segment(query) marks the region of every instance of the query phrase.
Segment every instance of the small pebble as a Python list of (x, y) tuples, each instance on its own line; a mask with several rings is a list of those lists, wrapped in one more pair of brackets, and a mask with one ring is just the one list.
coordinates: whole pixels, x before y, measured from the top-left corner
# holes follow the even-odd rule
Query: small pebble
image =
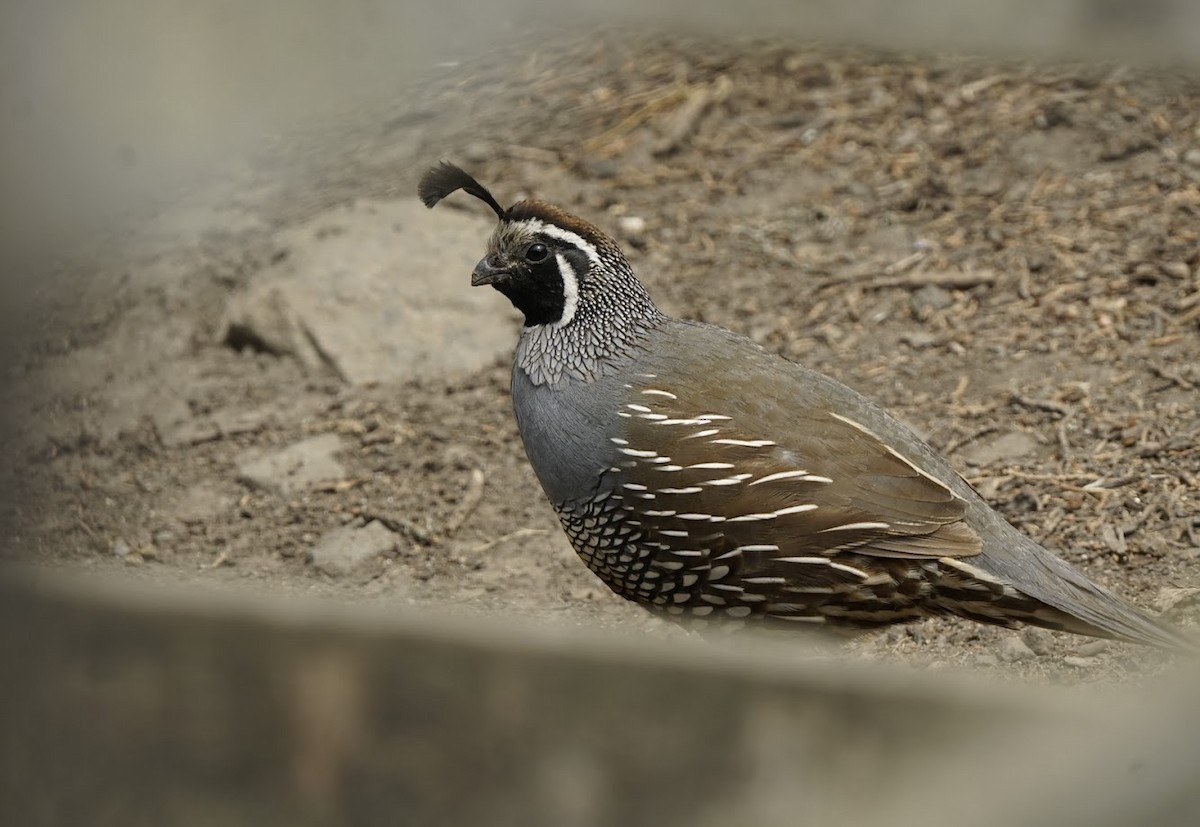
[(580, 169), (583, 174), (589, 177), (606, 180), (616, 178), (620, 170), (618, 166), (613, 162), (605, 159), (584, 159), (580, 164)]
[(932, 333), (925, 331), (912, 331), (901, 334), (900, 338), (904, 343), (917, 350), (925, 348), (935, 344), (938, 340), (938, 336)]
[(1035, 657), (1034, 651), (1019, 637), (1014, 635), (1005, 638), (1001, 644), (999, 656), (1001, 660), (1007, 663), (1011, 663), (1026, 660)]
[(1063, 659), (1063, 663), (1070, 666), (1078, 668), (1088, 668), (1095, 664), (1095, 660), (1092, 658), (1073, 656), (1065, 656)]
[(1110, 645), (1108, 641), (1104, 640), (1095, 640), (1079, 645), (1075, 650), (1075, 654), (1082, 657), (1089, 658), (1093, 657), (1107, 650)]
[(486, 142), (480, 141), (476, 141), (467, 145), (463, 150), (462, 156), (467, 162), (474, 163), (483, 163), (489, 160), (495, 156), (496, 152), (493, 146)]
[(1030, 649), (1038, 656), (1044, 656), (1050, 653), (1051, 647), (1051, 636), (1045, 631), (1035, 627), (1027, 627), (1021, 631), (1021, 638)]
[(617, 222), (618, 228), (621, 234), (628, 239), (633, 240), (639, 240), (644, 236), (646, 229), (646, 223), (645, 219), (639, 216), (623, 216)]
[(126, 558), (132, 551), (131, 546), (124, 540), (119, 538), (112, 543), (112, 551), (114, 555), (120, 558)]
[(1182, 280), (1189, 278), (1191, 274), (1189, 265), (1183, 261), (1170, 261), (1162, 264), (1161, 268), (1164, 273), (1170, 277)]
[(945, 309), (953, 305), (953, 296), (945, 289), (933, 284), (927, 284), (913, 292), (910, 300), (913, 314), (917, 319), (922, 320), (928, 319), (934, 312)]

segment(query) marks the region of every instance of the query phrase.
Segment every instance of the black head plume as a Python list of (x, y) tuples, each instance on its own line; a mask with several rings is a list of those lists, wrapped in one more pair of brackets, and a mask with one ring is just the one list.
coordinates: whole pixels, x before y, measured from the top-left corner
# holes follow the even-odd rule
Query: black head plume
[(506, 216), (505, 211), (490, 192), (465, 171), (451, 163), (444, 161), (429, 169), (421, 178), (418, 188), (418, 194), (423, 203), (430, 208), (434, 207), (440, 200), (460, 189), (482, 200), (503, 220)]

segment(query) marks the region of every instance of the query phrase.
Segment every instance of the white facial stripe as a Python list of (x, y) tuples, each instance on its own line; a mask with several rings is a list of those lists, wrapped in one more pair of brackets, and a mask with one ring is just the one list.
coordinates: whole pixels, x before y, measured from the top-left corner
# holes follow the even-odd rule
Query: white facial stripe
[(556, 258), (563, 284), (564, 303), (561, 318), (550, 326), (560, 328), (571, 322), (575, 314), (578, 305), (579, 291), (578, 277), (573, 268), (562, 253), (557, 253)]
[[(587, 256), (592, 266), (600, 266), (600, 255), (595, 246), (578, 234), (555, 225), (533, 218), (513, 223), (515, 227), (520, 227), (533, 234), (539, 234), (563, 242), (580, 250)], [(562, 317), (550, 327), (560, 328), (570, 323), (573, 319), (578, 305), (580, 276), (565, 258), (563, 254), (557, 253), (556, 260), (563, 281), (564, 303)]]
[(541, 234), (562, 241), (583, 251), (588, 257), (591, 263), (595, 266), (600, 264), (599, 254), (594, 245), (587, 241), (580, 235), (552, 224), (548, 224), (536, 219), (528, 219), (517, 224), (527, 226), (531, 232)]

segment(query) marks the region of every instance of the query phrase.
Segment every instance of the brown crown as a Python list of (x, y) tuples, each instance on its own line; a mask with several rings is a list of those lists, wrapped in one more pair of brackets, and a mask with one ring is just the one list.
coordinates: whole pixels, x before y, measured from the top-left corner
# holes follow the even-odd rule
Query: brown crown
[(536, 219), (575, 233), (599, 248), (606, 248), (614, 246), (613, 242), (606, 234), (590, 223), (551, 204), (537, 200), (522, 200), (512, 205), (506, 212), (506, 219), (510, 221), (519, 221), (529, 219)]

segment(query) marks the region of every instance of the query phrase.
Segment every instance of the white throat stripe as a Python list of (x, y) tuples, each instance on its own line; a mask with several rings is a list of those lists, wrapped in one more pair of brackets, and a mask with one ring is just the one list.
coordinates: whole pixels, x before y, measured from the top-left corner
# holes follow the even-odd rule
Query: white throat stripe
[(559, 320), (550, 326), (560, 328), (570, 323), (576, 312), (579, 295), (579, 287), (577, 275), (569, 262), (562, 253), (557, 253), (556, 258), (563, 284), (563, 305), (562, 314)]

